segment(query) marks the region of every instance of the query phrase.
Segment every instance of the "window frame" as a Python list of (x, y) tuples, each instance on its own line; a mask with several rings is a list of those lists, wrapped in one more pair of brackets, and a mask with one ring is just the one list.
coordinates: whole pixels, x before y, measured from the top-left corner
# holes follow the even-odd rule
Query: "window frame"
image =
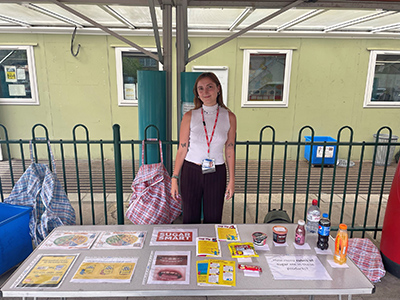
[[(130, 47), (116, 47), (115, 49), (116, 61), (116, 72), (117, 86), (118, 106), (138, 106), (138, 99), (134, 100), (128, 100), (124, 99), (124, 90), (123, 73), (122, 54), (124, 52), (141, 53), (143, 53), (136, 48)], [(157, 49), (155, 48), (143, 48), (151, 52), (157, 53)], [(158, 70), (162, 70), (162, 63), (161, 65), (159, 61), (158, 63), (159, 67)]]
[(376, 65), (377, 55), (400, 55), (400, 51), (373, 50), (370, 50), (370, 54), (367, 77), (365, 93), (364, 97), (364, 101), (363, 108), (400, 108), (400, 101), (396, 102), (392, 101), (371, 101), (371, 97), (373, 89), (373, 85), (375, 74), (375, 69)]
[[(270, 50), (263, 50), (245, 49), (243, 55), (243, 71), (242, 88), (242, 92), (241, 107), (283, 107), (287, 108), (289, 103), (289, 94), (290, 84), (291, 70), (293, 51), (292, 49)], [(248, 98), (249, 76), (250, 58), (251, 54), (286, 54), (285, 62), (284, 79), (283, 84), (282, 97), (282, 101), (249, 101)]]
[(2, 99), (0, 95), (0, 105), (38, 105), (40, 104), (39, 100), (37, 80), (36, 73), (36, 68), (34, 56), (34, 50), (33, 46), (14, 45), (8, 46), (10, 45), (0, 45), (0, 49), (21, 50), (25, 50), (27, 54), (27, 60), (29, 73), (29, 77), (31, 93), (31, 98), (3, 98)]

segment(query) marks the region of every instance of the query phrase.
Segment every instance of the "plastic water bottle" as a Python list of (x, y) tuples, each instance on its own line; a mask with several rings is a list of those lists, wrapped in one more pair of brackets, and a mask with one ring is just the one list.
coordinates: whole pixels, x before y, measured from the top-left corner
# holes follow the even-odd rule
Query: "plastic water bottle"
[(318, 202), (316, 199), (312, 199), (312, 204), (309, 208), (307, 212), (307, 220), (306, 229), (307, 233), (312, 234), (316, 234), (318, 231), (318, 225), (320, 218), (321, 215), (320, 210), (318, 206)]
[(343, 264), (345, 263), (347, 259), (346, 254), (347, 256), (348, 240), (347, 225), (343, 224), (340, 224), (339, 227), (335, 241), (335, 247), (334, 262), (339, 264)]
[(328, 218), (328, 214), (324, 213), (322, 218), (320, 219), (319, 223), (318, 232), (318, 236), (317, 247), (322, 250), (324, 250), (328, 249), (329, 245), (329, 238), (330, 228), (331, 224), (329, 219)]

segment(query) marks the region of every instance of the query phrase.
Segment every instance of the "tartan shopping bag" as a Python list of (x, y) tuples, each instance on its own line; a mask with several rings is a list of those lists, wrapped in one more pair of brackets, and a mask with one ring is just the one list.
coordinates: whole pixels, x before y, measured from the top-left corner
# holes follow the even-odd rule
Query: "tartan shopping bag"
[(350, 238), (348, 241), (348, 250), (347, 254), (361, 270), (369, 279), (373, 283), (379, 282), (381, 278), (385, 276), (386, 272), (383, 264), (382, 259), (380, 252), (376, 246), (367, 238)]
[(13, 188), (11, 194), (3, 201), (10, 204), (28, 206), (33, 208), (31, 213), (29, 226), (30, 230), (30, 234), (36, 246), (56, 227), (64, 225), (75, 225), (75, 212), (68, 199), (66, 193), (56, 175), (56, 166), (53, 154), (50, 146), (50, 142), (48, 141), (49, 152), (51, 156), (53, 171), (45, 164), (35, 163), (32, 150), (32, 143), (30, 140), (30, 148), (31, 164), (22, 175)]
[(170, 192), (171, 186), (171, 179), (163, 163), (163, 159), (161, 141), (159, 141), (161, 161), (160, 163), (150, 164), (144, 164), (144, 150), (145, 146), (143, 140), (142, 145), (142, 163), (134, 180), (131, 187), (133, 191), (130, 199), (129, 206), (125, 216), (135, 224), (171, 224), (181, 213), (181, 195), (176, 196), (178, 201), (173, 199)]

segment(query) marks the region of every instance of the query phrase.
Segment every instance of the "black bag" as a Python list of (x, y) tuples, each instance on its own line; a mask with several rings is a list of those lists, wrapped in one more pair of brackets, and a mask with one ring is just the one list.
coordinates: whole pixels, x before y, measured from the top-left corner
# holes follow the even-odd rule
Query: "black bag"
[(274, 209), (270, 211), (269, 211), (265, 217), (264, 219), (264, 223), (292, 223), (289, 216), (286, 212), (287, 211), (283, 210), (279, 209), (279, 210)]

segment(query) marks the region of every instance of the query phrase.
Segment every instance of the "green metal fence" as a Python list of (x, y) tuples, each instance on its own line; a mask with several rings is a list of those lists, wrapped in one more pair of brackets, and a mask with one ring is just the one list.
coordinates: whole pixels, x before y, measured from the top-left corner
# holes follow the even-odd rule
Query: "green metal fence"
[[(397, 164), (392, 162), (393, 150), (399, 144), (389, 127), (382, 127), (377, 132), (377, 137), (387, 133), (387, 142), (377, 140), (357, 142), (353, 140), (354, 134), (352, 128), (345, 126), (338, 130), (335, 142), (318, 141), (313, 128), (307, 125), (299, 130), (297, 141), (279, 141), (273, 126), (265, 126), (260, 131), (258, 141), (237, 141), (236, 146), (237, 160), (235, 174), (235, 197), (225, 204), (223, 223), (261, 223), (267, 212), (273, 209), (285, 209), (293, 222), (306, 218), (307, 209), (313, 198), (318, 200), (321, 210), (329, 214), (332, 224), (332, 230), (336, 230), (339, 223), (346, 223), (351, 234), (356, 236), (370, 234), (376, 239), (381, 231), (386, 203)], [(121, 140), (119, 124), (112, 127), (113, 138), (109, 140), (90, 140), (89, 129), (83, 124), (76, 125), (72, 130), (72, 139), (50, 139), (47, 128), (41, 124), (33, 125), (30, 139), (10, 139), (6, 128), (0, 124), (2, 130), (0, 144), (6, 159), (0, 162), (0, 190), (1, 202), (5, 199), (18, 179), (30, 164), (29, 151), (29, 140), (33, 141), (33, 152), (36, 162), (50, 163), (50, 155), (45, 144), (49, 139), (56, 157), (57, 174), (77, 213), (77, 224), (121, 224), (128, 222), (124, 218), (124, 213), (129, 201), (130, 187), (138, 168), (140, 155), (139, 148), (141, 141), (135, 140)], [(178, 141), (164, 142), (167, 147), (172, 147), (171, 156), (176, 152)], [(304, 158), (306, 147), (309, 152), (308, 159)], [(314, 157), (319, 159), (319, 163), (311, 163)], [(305, 141), (303, 136), (310, 136), (311, 141)]]

